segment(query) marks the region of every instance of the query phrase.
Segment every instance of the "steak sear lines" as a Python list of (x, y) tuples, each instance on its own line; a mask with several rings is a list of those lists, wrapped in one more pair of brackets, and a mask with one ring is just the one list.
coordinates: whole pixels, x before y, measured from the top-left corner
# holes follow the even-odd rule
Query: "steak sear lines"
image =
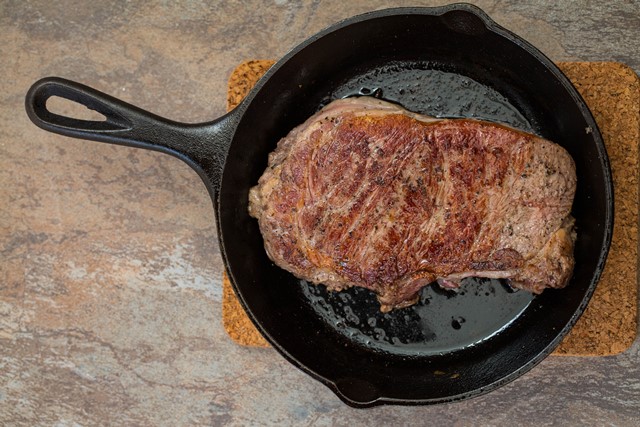
[(409, 112), (393, 104), (371, 98), (362, 97), (334, 101), (283, 138), (269, 157), (268, 167), (256, 186), (250, 190), (250, 212), (258, 221), (267, 253), (275, 263), (303, 279), (339, 290), (352, 286), (361, 286), (376, 291), (383, 311), (414, 304), (421, 287), (435, 281), (448, 288), (456, 288), (464, 277), (474, 276), (510, 279), (512, 285), (538, 293), (547, 287), (563, 287), (568, 283), (573, 267), (573, 248), (575, 235), (570, 214), (576, 182), (574, 162), (563, 148), (539, 137), (497, 124), (468, 119), (434, 119)]

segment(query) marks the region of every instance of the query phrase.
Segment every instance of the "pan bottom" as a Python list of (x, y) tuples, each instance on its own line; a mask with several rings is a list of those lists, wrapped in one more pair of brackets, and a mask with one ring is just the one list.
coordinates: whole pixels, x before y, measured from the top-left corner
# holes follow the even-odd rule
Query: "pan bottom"
[(333, 100), (354, 96), (371, 96), (398, 104), (410, 111), (438, 118), (474, 118), (508, 125), (526, 132), (537, 133), (535, 128), (516, 106), (513, 102), (493, 88), (457, 71), (450, 65), (419, 61), (392, 61), (370, 67), (361, 72), (352, 72), (319, 103), (320, 108)]
[[(515, 292), (498, 280), (471, 278), (464, 280), (460, 292), (445, 291), (435, 285), (422, 288), (419, 304), (385, 313), (379, 312), (379, 304), (374, 294), (366, 289), (352, 288), (338, 293), (327, 291), (325, 286), (316, 286), (301, 280), (303, 298), (312, 310), (327, 326), (352, 342), (386, 353), (416, 356), (440, 355), (467, 348), (490, 338), (506, 328), (524, 311), (535, 296), (525, 291)], [(410, 111), (441, 118), (473, 118), (502, 123), (527, 132), (537, 133), (537, 129), (510, 100), (495, 89), (457, 71), (453, 65), (422, 61), (384, 61), (363, 68), (361, 72), (351, 70), (339, 85), (335, 86), (320, 103), (320, 108), (336, 99), (354, 96), (372, 96), (398, 104)]]
[(304, 301), (329, 329), (335, 331), (350, 341), (376, 351), (405, 356), (423, 356), (442, 355), (468, 348), (489, 339), (504, 330), (520, 316), (536, 297), (527, 291), (515, 291), (497, 279), (468, 278), (464, 280), (459, 292), (444, 290), (434, 284), (421, 289), (419, 302), (413, 306), (384, 313), (380, 312), (378, 302), (374, 293), (364, 288), (352, 288), (339, 292), (328, 291), (324, 285), (314, 285), (304, 281), (300, 283)]

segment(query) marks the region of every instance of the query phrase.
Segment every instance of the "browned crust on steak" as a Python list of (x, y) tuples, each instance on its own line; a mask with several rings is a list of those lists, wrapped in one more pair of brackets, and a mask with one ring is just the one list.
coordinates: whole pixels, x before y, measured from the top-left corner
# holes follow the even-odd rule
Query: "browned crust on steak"
[(574, 162), (563, 148), (544, 139), (497, 124), (468, 119), (436, 120), (408, 112), (392, 104), (364, 98), (333, 102), (281, 140), (276, 150), (270, 154), (268, 168), (250, 193), (250, 214), (258, 219), (267, 253), (275, 263), (303, 279), (339, 290), (352, 286), (364, 287), (377, 292), (383, 311), (415, 303), (419, 289), (442, 277), (455, 284), (468, 275), (510, 279), (514, 285), (538, 293), (547, 287), (565, 287), (572, 272), (574, 236), (570, 214), (576, 183)]

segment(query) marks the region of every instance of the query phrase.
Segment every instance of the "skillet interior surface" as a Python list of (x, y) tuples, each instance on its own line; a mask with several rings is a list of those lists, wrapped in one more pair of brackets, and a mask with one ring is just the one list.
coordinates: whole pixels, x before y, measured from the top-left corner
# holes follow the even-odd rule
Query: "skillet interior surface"
[[(473, 7), (470, 11), (444, 8), (437, 13), (417, 9), (375, 13), (342, 23), (303, 44), (274, 66), (249, 97), (229, 151), (218, 202), (218, 216), (221, 245), (233, 285), (250, 317), (273, 346), (293, 363), (332, 388), (346, 402), (356, 407), (384, 403), (434, 403), (461, 399), (492, 390), (527, 371), (554, 349), (583, 311), (602, 270), (611, 233), (612, 197), (607, 157), (594, 120), (564, 78), (541, 54), (495, 25)], [(562, 290), (547, 290), (540, 296), (511, 291), (496, 281), (469, 280), (460, 296), (426, 287), (419, 305), (381, 315), (374, 295), (356, 288), (340, 294), (328, 294), (324, 288), (308, 285), (273, 264), (266, 255), (257, 222), (247, 214), (248, 192), (266, 168), (267, 157), (280, 138), (331, 100), (352, 95), (372, 95), (401, 104), (409, 110), (440, 117), (472, 117), (501, 122), (541, 135), (567, 148), (577, 164), (578, 186), (573, 212), (577, 224), (576, 265), (570, 285)]]

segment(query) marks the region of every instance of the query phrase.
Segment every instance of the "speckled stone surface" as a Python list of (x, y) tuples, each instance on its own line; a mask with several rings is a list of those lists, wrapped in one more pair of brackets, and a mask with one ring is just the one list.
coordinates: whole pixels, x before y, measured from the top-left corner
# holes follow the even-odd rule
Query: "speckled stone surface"
[[(238, 63), (249, 58), (278, 58), (297, 43), (331, 23), (354, 14), (391, 5), (381, 1), (324, 1), (150, 2), (144, 1), (62, 2), (0, 0), (0, 207), (0, 425), (410, 425), (427, 422), (434, 425), (601, 425), (634, 426), (640, 424), (640, 340), (619, 356), (592, 358), (548, 358), (522, 378), (490, 394), (467, 401), (433, 407), (385, 407), (359, 411), (345, 406), (327, 388), (297, 370), (271, 349), (238, 347), (226, 334), (221, 324), (222, 272), (211, 202), (196, 173), (177, 159), (157, 153), (64, 138), (35, 129), (24, 113), (23, 98), (31, 82), (50, 74), (77, 80), (176, 121), (198, 122), (213, 118), (225, 112), (227, 76)], [(552, 2), (476, 1), (499, 23), (528, 39), (555, 61), (621, 61), (640, 73), (640, 5), (636, 0)], [(396, 1), (393, 5), (430, 5), (444, 2)]]

